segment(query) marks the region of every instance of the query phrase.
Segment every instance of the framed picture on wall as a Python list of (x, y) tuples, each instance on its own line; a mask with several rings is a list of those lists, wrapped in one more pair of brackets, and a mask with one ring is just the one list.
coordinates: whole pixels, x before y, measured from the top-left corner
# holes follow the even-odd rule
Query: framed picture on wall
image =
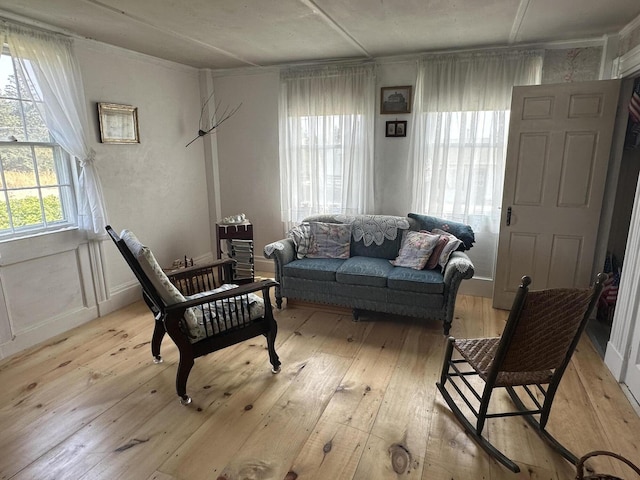
[(99, 102), (98, 109), (101, 143), (125, 144), (139, 143), (138, 121), (137, 108), (129, 105), (125, 105)]
[(386, 121), (385, 136), (388, 137), (406, 137), (407, 121), (394, 121)]
[(412, 86), (397, 86), (395, 87), (381, 87), (381, 99), (380, 114), (402, 114), (411, 112), (411, 98)]

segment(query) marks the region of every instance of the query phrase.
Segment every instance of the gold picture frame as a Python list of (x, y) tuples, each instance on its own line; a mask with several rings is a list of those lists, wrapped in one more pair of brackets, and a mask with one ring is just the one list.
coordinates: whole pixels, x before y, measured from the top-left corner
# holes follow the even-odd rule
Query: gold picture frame
[(98, 109), (101, 143), (126, 144), (140, 143), (139, 136), (137, 107), (119, 104), (99, 102)]
[(381, 95), (380, 114), (405, 114), (411, 112), (411, 104), (412, 100), (411, 96), (412, 90), (412, 86), (396, 86), (392, 87), (381, 87)]

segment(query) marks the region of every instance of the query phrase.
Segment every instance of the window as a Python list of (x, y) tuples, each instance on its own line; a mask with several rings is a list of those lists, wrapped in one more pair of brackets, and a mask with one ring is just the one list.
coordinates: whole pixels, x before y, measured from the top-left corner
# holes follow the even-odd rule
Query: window
[(76, 225), (74, 187), (70, 158), (66, 152), (54, 142), (28, 90), (25, 80), (6, 47), (0, 59), (0, 238), (14, 238), (31, 234)]
[(282, 220), (287, 225), (298, 223), (305, 217), (315, 214), (346, 214), (367, 213), (373, 209), (373, 135), (375, 100), (375, 79), (373, 66), (340, 66), (284, 71), (281, 75), (281, 87), (279, 99), (279, 126)]
[(479, 52), (427, 56), (419, 62), (414, 106), (415, 136), (412, 140), (410, 158), (413, 173), (411, 210), (469, 224), (474, 228), (476, 243), (469, 254), (475, 265), (475, 278), (493, 279), (495, 272), (495, 257), (497, 250), (512, 89), (514, 85), (529, 85), (539, 83), (542, 69), (541, 51), (515, 51)]

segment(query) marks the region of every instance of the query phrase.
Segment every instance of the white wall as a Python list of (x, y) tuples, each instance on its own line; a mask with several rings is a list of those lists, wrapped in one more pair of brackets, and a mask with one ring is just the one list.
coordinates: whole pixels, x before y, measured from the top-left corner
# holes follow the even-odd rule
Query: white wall
[(280, 214), (279, 145), (278, 136), (278, 98), (279, 76), (277, 70), (257, 71), (250, 69), (247, 74), (214, 76), (214, 90), (220, 111), (242, 104), (237, 113), (221, 126), (217, 134), (221, 218), (235, 214), (244, 213), (253, 224), (256, 268), (262, 270), (273, 269), (272, 262), (263, 258), (262, 252), (264, 245), (281, 238), (284, 234)]
[[(135, 232), (141, 240), (152, 248), (161, 265), (170, 265), (173, 260), (186, 254), (196, 258), (212, 258), (203, 147), (200, 141), (185, 149), (186, 143), (197, 134), (200, 111), (199, 78), (197, 70), (86, 40), (75, 40), (75, 48), (82, 72), (87, 103), (91, 119), (92, 145), (96, 152), (96, 166), (103, 186), (109, 220), (116, 230), (127, 228)], [(0, 359), (72, 327), (123, 306), (140, 297), (139, 286), (110, 240), (91, 247), (76, 230), (0, 243)], [(130, 145), (100, 144), (96, 102), (110, 102), (138, 106), (140, 144)]]

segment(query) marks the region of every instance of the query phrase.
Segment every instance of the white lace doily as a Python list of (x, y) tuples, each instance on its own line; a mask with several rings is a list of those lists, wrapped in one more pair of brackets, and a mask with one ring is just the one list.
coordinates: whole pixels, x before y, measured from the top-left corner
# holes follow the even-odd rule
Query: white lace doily
[(410, 228), (408, 218), (404, 217), (384, 215), (335, 215), (336, 220), (346, 223), (351, 223), (353, 228), (352, 233), (354, 240), (358, 241), (363, 240), (364, 245), (368, 246), (372, 244), (381, 245), (385, 239), (392, 240), (396, 240), (398, 233), (398, 229), (403, 230)]
[(274, 243), (267, 244), (264, 248), (264, 252), (265, 252), (267, 256), (271, 256), (274, 251), (277, 250), (284, 250), (284, 245), (280, 242), (272, 242)]

